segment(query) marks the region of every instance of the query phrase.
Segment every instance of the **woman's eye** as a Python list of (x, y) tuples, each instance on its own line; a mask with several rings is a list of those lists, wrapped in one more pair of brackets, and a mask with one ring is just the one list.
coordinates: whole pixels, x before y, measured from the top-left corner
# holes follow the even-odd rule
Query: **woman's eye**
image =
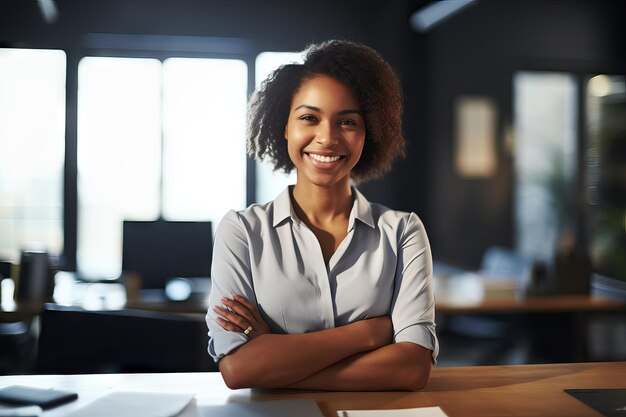
[(343, 119), (345, 120), (341, 120), (339, 124), (342, 125), (352, 126), (356, 126), (356, 122), (354, 120), (348, 119)]
[(318, 119), (315, 116), (306, 114), (308, 115), (303, 115), (298, 118), (301, 120), (312, 122), (316, 121)]

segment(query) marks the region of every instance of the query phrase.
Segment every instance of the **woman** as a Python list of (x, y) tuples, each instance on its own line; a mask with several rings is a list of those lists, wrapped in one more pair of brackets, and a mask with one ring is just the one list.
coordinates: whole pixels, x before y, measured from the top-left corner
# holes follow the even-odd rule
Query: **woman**
[(401, 88), (391, 68), (372, 48), (345, 41), (331, 41), (309, 47), (304, 64), (282, 66), (254, 93), (248, 112), (248, 146), (250, 155), (269, 159), (284, 172), (296, 168), (297, 183), (284, 190), (274, 201), (227, 214), (220, 223), (215, 237), (210, 304), (207, 320), (209, 331), (209, 352), (217, 362), (227, 385), (232, 388), (253, 387), (282, 387), (330, 390), (419, 390), (426, 386), (438, 349), (434, 328), (434, 303), (431, 253), (422, 223), (415, 214), (396, 211), (369, 202), (350, 183), (380, 176), (389, 169), (393, 159), (404, 152), (404, 140), (401, 131)]

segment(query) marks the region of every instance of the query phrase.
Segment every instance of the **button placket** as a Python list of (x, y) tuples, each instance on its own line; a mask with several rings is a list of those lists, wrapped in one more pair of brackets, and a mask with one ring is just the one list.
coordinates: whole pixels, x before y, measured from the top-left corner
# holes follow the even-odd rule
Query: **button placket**
[(300, 227), (302, 231), (306, 231), (309, 241), (308, 248), (316, 248), (316, 253), (310, 260), (315, 272), (317, 287), (317, 292), (320, 299), (320, 312), (326, 328), (331, 328), (335, 327), (335, 321), (332, 295), (329, 283), (329, 271), (325, 263), (321, 246), (317, 238), (310, 228), (301, 222)]

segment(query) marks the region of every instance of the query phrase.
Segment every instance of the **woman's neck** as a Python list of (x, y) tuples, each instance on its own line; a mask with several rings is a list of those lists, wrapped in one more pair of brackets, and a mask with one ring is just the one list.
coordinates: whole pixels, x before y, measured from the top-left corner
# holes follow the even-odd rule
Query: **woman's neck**
[(319, 186), (309, 183), (298, 183), (293, 187), (292, 196), (296, 213), (300, 219), (308, 223), (320, 226), (334, 222), (337, 218), (344, 219), (348, 219), (353, 203), (352, 192), (349, 180), (344, 183), (335, 185), (330, 187)]

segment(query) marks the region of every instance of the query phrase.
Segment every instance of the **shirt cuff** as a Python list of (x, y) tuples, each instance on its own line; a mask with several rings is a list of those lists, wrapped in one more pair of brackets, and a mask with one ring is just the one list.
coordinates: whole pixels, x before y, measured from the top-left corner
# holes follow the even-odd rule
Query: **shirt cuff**
[(244, 333), (233, 332), (225, 330), (215, 322), (213, 318), (207, 316), (206, 320), (209, 330), (208, 352), (216, 363), (223, 357), (238, 347), (244, 344), (248, 341), (248, 337), (243, 334)]
[(433, 364), (436, 364), (436, 360), (439, 352), (439, 347), (438, 340), (435, 333), (435, 324), (418, 323), (418, 324), (411, 325), (404, 328), (394, 335), (394, 343), (405, 342), (409, 342), (417, 344), (432, 351), (432, 356)]

